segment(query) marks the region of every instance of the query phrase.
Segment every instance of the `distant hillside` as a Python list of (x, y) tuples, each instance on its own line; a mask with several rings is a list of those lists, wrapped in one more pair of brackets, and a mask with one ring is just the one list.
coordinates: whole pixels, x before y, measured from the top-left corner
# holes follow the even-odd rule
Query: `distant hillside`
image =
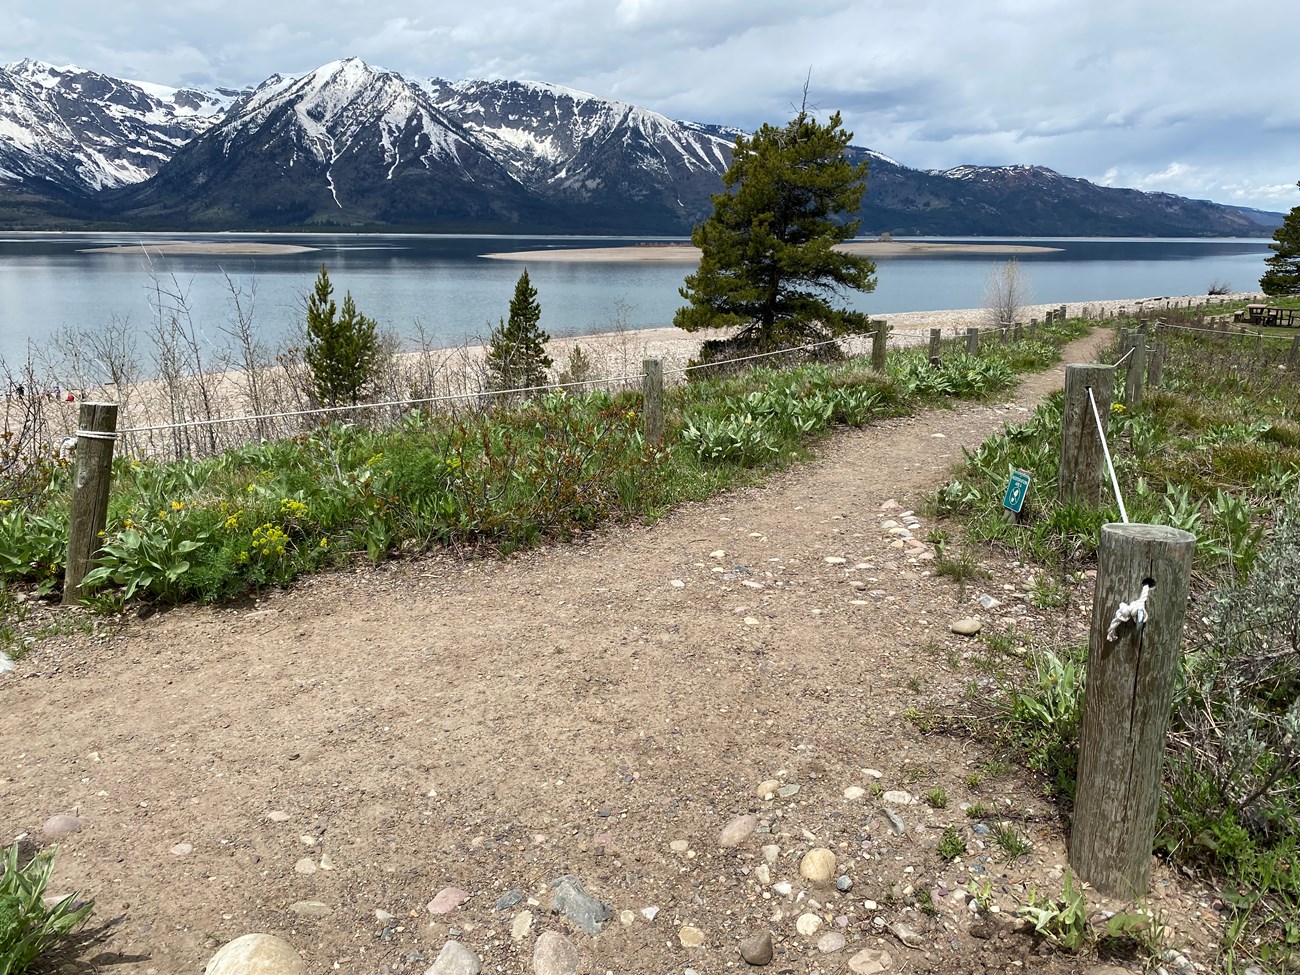
[[(26, 60), (0, 68), (0, 225), (34, 228), (100, 227), (190, 230), (238, 230), (334, 228), (506, 232), (684, 234), (709, 213), (739, 129), (674, 120), (640, 107), (547, 84), (518, 81), (449, 81), (408, 77), (352, 59), (332, 62), (302, 76), (273, 76), (254, 89), (175, 89)], [(871, 165), (861, 228), (868, 234), (1054, 236), (1260, 236), (1281, 225), (1282, 215), (1161, 194), (1103, 187), (1035, 166), (913, 170), (868, 148), (852, 150)]]

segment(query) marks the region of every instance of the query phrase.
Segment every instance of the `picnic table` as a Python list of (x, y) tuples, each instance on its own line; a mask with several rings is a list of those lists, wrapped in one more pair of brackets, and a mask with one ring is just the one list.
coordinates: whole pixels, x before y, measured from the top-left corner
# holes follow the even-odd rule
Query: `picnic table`
[(1296, 323), (1296, 310), (1259, 303), (1252, 303), (1247, 306), (1246, 312), (1249, 323), (1258, 326), (1279, 326), (1294, 327)]

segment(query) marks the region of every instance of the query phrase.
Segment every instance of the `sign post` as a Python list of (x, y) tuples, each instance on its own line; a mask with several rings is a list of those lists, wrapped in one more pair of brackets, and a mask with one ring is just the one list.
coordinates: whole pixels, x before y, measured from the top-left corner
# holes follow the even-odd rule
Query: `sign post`
[(1006, 510), (1014, 515), (1019, 516), (1027, 496), (1031, 481), (1031, 476), (1027, 471), (1017, 470), (1012, 473), (1002, 501), (1003, 506)]

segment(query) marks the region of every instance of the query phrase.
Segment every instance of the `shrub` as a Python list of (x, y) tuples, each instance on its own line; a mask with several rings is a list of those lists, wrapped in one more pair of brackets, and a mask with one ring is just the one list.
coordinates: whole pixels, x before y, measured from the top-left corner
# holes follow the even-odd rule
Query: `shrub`
[(3, 852), (0, 876), (0, 975), (18, 975), (31, 969), (40, 959), (84, 921), (93, 909), (93, 902), (77, 906), (75, 893), (47, 906), (43, 899), (53, 869), (54, 849), (38, 853), (23, 866), (19, 867), (19, 844), (15, 843)]

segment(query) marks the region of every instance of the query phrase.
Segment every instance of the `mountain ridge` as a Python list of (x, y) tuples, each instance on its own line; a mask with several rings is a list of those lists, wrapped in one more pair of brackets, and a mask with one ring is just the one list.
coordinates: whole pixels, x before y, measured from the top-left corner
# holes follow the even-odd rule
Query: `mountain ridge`
[[(349, 228), (505, 232), (684, 234), (709, 212), (740, 128), (675, 120), (640, 106), (544, 82), (460, 80), (405, 75), (346, 57), (299, 75), (276, 74), (249, 88), (175, 89), (27, 59), (0, 67), (0, 224), (186, 230)], [(851, 155), (871, 165), (861, 217), (864, 231), (909, 234), (1159, 236), (1260, 236), (1283, 215), (1099, 185), (1039, 166), (958, 166), (943, 170), (914, 170), (877, 151), (854, 145)]]

